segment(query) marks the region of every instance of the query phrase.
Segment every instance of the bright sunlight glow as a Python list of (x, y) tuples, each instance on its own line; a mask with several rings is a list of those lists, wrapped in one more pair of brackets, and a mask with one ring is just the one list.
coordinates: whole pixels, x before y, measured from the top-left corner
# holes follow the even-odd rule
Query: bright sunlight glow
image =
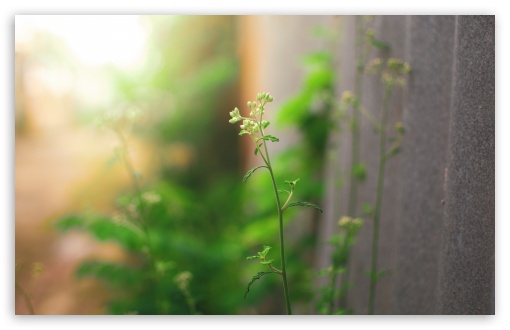
[(27, 38), (35, 31), (42, 28), (63, 39), (77, 59), (88, 65), (96, 66), (110, 63), (125, 68), (134, 66), (142, 61), (144, 48), (147, 34), (142, 25), (138, 16), (130, 15), (59, 15), (55, 16), (49, 15), (22, 15), (16, 17), (15, 22), (16, 40)]

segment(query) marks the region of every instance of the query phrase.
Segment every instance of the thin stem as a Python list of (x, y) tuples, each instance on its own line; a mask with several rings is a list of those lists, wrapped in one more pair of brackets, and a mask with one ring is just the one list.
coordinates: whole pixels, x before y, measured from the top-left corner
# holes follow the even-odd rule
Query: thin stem
[(196, 315), (197, 313), (194, 300), (193, 298), (187, 289), (183, 289), (182, 292), (185, 297), (187, 303), (190, 310), (191, 314)]
[(28, 311), (30, 315), (35, 315), (34, 309), (29, 296), (27, 292), (20, 286), (16, 280), (15, 282), (15, 287), (20, 293), (27, 307)]
[(378, 175), (376, 195), (376, 203), (374, 211), (373, 226), (372, 249), (371, 267), (370, 276), (369, 302), (368, 307), (368, 314), (372, 315), (374, 311), (374, 307), (377, 278), (377, 269), (378, 249), (379, 231), (381, 207), (382, 201), (384, 176), (386, 161), (386, 128), (389, 106), (389, 102), (391, 95), (392, 89), (387, 87), (385, 90), (383, 101), (383, 108), (379, 136), (379, 158)]
[[(280, 249), (282, 267), (281, 273), (283, 284), (285, 299), (286, 307), (288, 315), (292, 315), (288, 286), (286, 272), (285, 252), (284, 243), (283, 212), (274, 175), (270, 161), (269, 155), (266, 143), (266, 140), (262, 139), (266, 156), (265, 162), (270, 174), (273, 186), (277, 207), (278, 211), (279, 227)], [(264, 133), (263, 128), (264, 127), (260, 126), (260, 130), (262, 138), (264, 138)]]
[(140, 201), (141, 215), (137, 218), (139, 218), (140, 225), (145, 236), (148, 250), (149, 254), (149, 261), (154, 271), (156, 269), (155, 264), (153, 258), (150, 235), (148, 229), (146, 217), (146, 209), (144, 203), (142, 199), (142, 194), (137, 174), (134, 167), (133, 163), (129, 155), (129, 150), (127, 140), (119, 129), (114, 130), (118, 137), (121, 143), (123, 150), (123, 157), (124, 163), (131, 177), (132, 181), (133, 188)]
[(283, 213), (287, 207), (287, 206), (291, 199), (294, 191), (294, 188), (292, 188), (286, 201), (282, 207), (281, 209)]
[(335, 296), (336, 286), (337, 276), (336, 267), (333, 266), (332, 273), (330, 279), (331, 286), (332, 290), (330, 291), (329, 300), (329, 314), (333, 314), (335, 302)]
[[(352, 128), (351, 167), (351, 171), (359, 162), (360, 128), (359, 130), (360, 120), (360, 111), (362, 96), (363, 75), (365, 58), (365, 54), (363, 54), (363, 43), (364, 39), (363, 32), (362, 17), (356, 17), (356, 31), (358, 35), (356, 47), (356, 51), (358, 54), (358, 61), (355, 82), (355, 89), (356, 101), (353, 107)], [(351, 172), (350, 181), (349, 201), (348, 208), (348, 216), (356, 216), (358, 186), (359, 180)]]

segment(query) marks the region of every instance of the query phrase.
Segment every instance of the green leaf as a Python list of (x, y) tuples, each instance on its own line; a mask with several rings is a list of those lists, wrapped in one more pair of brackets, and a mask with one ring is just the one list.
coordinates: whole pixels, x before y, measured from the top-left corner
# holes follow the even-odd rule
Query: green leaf
[(241, 136), (245, 134), (249, 134), (249, 132), (245, 130), (241, 130), (239, 134), (239, 136)]
[(257, 256), (250, 256), (245, 259), (248, 260), (258, 259), (261, 257)]
[(365, 202), (362, 206), (363, 211), (369, 215), (373, 214), (373, 206), (370, 204), (366, 203)]
[(392, 147), (385, 156), (385, 160), (386, 159), (390, 158), (394, 156), (398, 153), (400, 152), (400, 145), (395, 145), (397, 146)]
[(384, 50), (390, 50), (391, 48), (389, 44), (381, 41), (374, 38), (374, 39), (371, 40), (372, 45), (377, 48)]
[(248, 171), (244, 177), (243, 178), (243, 182), (246, 183), (248, 179), (257, 169), (262, 168), (267, 168), (267, 166), (263, 165), (255, 167)]
[(269, 259), (271, 260), (263, 261), (259, 262), (264, 265), (268, 265), (272, 263), (273, 263), (274, 259)]
[(305, 83), (307, 87), (311, 90), (321, 90), (329, 88), (333, 84), (334, 78), (334, 74), (332, 70), (325, 68), (327, 69), (321, 69), (313, 72), (308, 75), (305, 79)]
[(356, 164), (355, 164), (352, 170), (352, 173), (356, 179), (362, 182), (366, 179), (366, 168), (364, 164), (360, 163)]
[(323, 211), (320, 207), (314, 204), (307, 202), (293, 202), (295, 203), (291, 203), (286, 207), (289, 208), (295, 206), (302, 206), (311, 207), (316, 209), (322, 213)]
[(73, 229), (81, 228), (85, 227), (85, 223), (84, 218), (76, 215), (71, 215), (73, 216), (68, 216), (61, 219), (57, 221), (56, 226), (56, 228), (62, 231), (67, 231)]
[(246, 299), (246, 295), (248, 294), (250, 287), (255, 281), (260, 279), (262, 276), (273, 273), (277, 273), (273, 271), (269, 271), (271, 272), (258, 272), (257, 275), (253, 276), (252, 280), (249, 283), (247, 287), (247, 289), (244, 295), (245, 300)]
[(297, 179), (292, 181), (288, 180), (287, 180), (283, 183), (288, 184), (292, 187), (290, 188), (293, 188), (295, 186), (300, 179), (300, 178)]
[(307, 116), (309, 112), (309, 107), (313, 99), (314, 92), (309, 90), (304, 90), (299, 94), (298, 94), (292, 98), (282, 105), (278, 113), (277, 123), (282, 125), (297, 124), (302, 123)]
[(319, 51), (319, 52), (312, 53), (305, 56), (303, 61), (305, 65), (314, 66), (323, 66), (328, 65), (332, 62), (332, 57), (331, 53), (323, 51)]
[(115, 241), (129, 250), (134, 251), (141, 251), (144, 244), (143, 239), (139, 234), (131, 228), (115, 222), (108, 218), (100, 216), (90, 216), (86, 217), (74, 215), (72, 216), (68, 216), (63, 218), (56, 223), (56, 227), (62, 231), (66, 231), (74, 229), (88, 231), (97, 239), (101, 241)]
[(263, 251), (259, 252), (258, 253), (261, 258), (265, 258), (271, 249), (273, 247), (269, 246), (264, 246), (264, 247)]
[(142, 275), (139, 270), (121, 264), (117, 264), (100, 261), (86, 261), (80, 265), (76, 272), (76, 276), (80, 279), (86, 277), (93, 277), (108, 282), (110, 285), (118, 287), (134, 287), (141, 281)]
[(261, 146), (262, 146), (263, 143), (261, 143), (255, 148), (254, 153), (256, 155), (257, 155), (259, 151)]
[(271, 135), (266, 135), (261, 139), (266, 140), (270, 140), (272, 142), (279, 142), (279, 139)]

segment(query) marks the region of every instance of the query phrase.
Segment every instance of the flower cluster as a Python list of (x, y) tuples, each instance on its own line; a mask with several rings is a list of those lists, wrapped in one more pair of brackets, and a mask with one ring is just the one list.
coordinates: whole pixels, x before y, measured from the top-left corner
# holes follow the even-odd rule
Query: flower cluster
[(228, 121), (233, 124), (241, 120), (242, 120), (242, 118), (240, 114), (239, 110), (236, 106), (233, 111), (230, 112), (230, 116), (233, 118)]
[(187, 290), (187, 289), (192, 278), (193, 277), (191, 272), (187, 271), (183, 271), (175, 276), (174, 279), (174, 283), (178, 286), (180, 290)]
[(257, 93), (257, 101), (248, 101), (247, 105), (250, 110), (250, 114), (251, 118), (242, 117), (239, 110), (236, 106), (233, 111), (230, 112), (231, 119), (228, 121), (233, 124), (242, 121), (242, 124), (240, 125), (241, 131), (239, 135), (247, 134), (252, 135), (252, 134), (260, 131), (261, 127), (265, 128), (269, 125), (269, 121), (262, 120), (262, 116), (264, 113), (264, 108), (265, 104), (274, 101), (274, 97), (267, 93)]
[(383, 83), (389, 87), (399, 86), (401, 87), (405, 86), (405, 80), (404, 76), (410, 72), (410, 68), (409, 64), (398, 59), (390, 58), (387, 62), (387, 69), (382, 74)]
[[(392, 88), (396, 86), (402, 87), (405, 86), (405, 75), (409, 74), (411, 70), (409, 64), (399, 59), (393, 58), (389, 58), (386, 63), (386, 68), (381, 73), (382, 80), (384, 84), (387, 88)], [(372, 60), (367, 64), (366, 68), (366, 72), (370, 74), (375, 74), (379, 73), (382, 69), (382, 61), (378, 58)]]
[(354, 218), (347, 216), (343, 216), (338, 222), (338, 224), (341, 228), (346, 229), (355, 230), (359, 229), (362, 225), (362, 219), (360, 218)]

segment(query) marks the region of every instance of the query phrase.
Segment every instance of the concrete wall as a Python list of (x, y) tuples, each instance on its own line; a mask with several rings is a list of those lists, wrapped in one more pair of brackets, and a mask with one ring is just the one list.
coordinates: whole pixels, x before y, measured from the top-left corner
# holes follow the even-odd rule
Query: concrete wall
[[(391, 52), (375, 51), (371, 57), (398, 57), (410, 63), (412, 70), (407, 87), (403, 92), (394, 94), (387, 130), (392, 129), (396, 121), (402, 121), (406, 129), (402, 152), (388, 162), (385, 176), (379, 248), (378, 270), (389, 270), (391, 274), (378, 281), (375, 314), (494, 314), (494, 262), (495, 198), (494, 181), (495, 55), (494, 50), (495, 20), (493, 16), (380, 16), (374, 18), (372, 25), (378, 38), (392, 45)], [(336, 222), (346, 209), (347, 188), (336, 185), (339, 168), (347, 168), (350, 161), (349, 134), (331, 136), (336, 146), (336, 157), (328, 163), (326, 206), (321, 239), (325, 239), (333, 233)], [(369, 279), (364, 273), (370, 269), (372, 222), (367, 219), (352, 252), (350, 278), (354, 285), (349, 293), (348, 302), (357, 314), (365, 314), (367, 308)], [(360, 202), (375, 203), (376, 177), (378, 161), (377, 136), (366, 121), (361, 126), (361, 158), (367, 165), (369, 175), (359, 191)], [(354, 17), (345, 17), (345, 40), (342, 46), (343, 58), (338, 69), (343, 76), (338, 86), (339, 95), (344, 89), (352, 89), (355, 64), (354, 47)], [(362, 103), (379, 119), (382, 99), (381, 84), (376, 77), (365, 77)], [(319, 250), (318, 268), (326, 266), (329, 261), (329, 250)]]

